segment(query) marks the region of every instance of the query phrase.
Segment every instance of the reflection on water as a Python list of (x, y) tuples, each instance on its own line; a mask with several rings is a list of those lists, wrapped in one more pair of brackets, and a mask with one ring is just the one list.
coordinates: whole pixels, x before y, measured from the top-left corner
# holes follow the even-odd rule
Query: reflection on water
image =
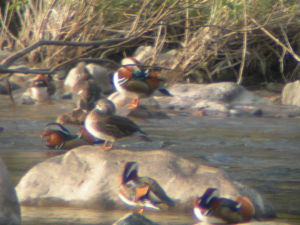
[[(130, 212), (113, 210), (114, 211), (103, 211), (95, 209), (72, 208), (58, 207), (22, 207), (22, 212), (25, 216), (23, 218), (23, 225), (43, 225), (47, 224), (66, 225), (83, 225), (81, 224), (90, 225), (110, 225), (128, 214)], [(180, 216), (177, 214), (153, 212), (145, 211), (144, 215), (153, 221), (160, 224), (165, 225), (169, 224), (176, 225), (188, 224), (192, 224), (196, 222), (192, 215), (184, 214), (180, 214)]]
[[(129, 139), (116, 142), (115, 148), (128, 148), (143, 151), (154, 149), (165, 149), (200, 163), (204, 163), (224, 169), (233, 179), (240, 181), (256, 189), (272, 202), (280, 217), (278, 221), (288, 221), (292, 224), (300, 224), (300, 217), (295, 215), (300, 215), (300, 166), (299, 162), (300, 154), (300, 140), (299, 136), (300, 126), (299, 119), (246, 118), (230, 118), (190, 117), (172, 114), (170, 120), (160, 120), (138, 121), (142, 127), (150, 136), (153, 142), (136, 142)], [(47, 150), (43, 145), (39, 136), (46, 123), (53, 122), (58, 114), (67, 110), (71, 107), (70, 103), (58, 103), (54, 105), (16, 106), (11, 106), (8, 101), (0, 101), (0, 127), (4, 127), (4, 131), (0, 135), (1, 150), (0, 155), (5, 162), (12, 176), (15, 183), (34, 165), (60, 153)], [(22, 207), (24, 225), (38, 225), (55, 224), (60, 225), (81, 224), (111, 224), (127, 213), (123, 211), (101, 211), (97, 209), (92, 209), (53, 207)], [(146, 216), (158, 223), (178, 225), (192, 224), (196, 222), (192, 214), (172, 214), (147, 212)]]

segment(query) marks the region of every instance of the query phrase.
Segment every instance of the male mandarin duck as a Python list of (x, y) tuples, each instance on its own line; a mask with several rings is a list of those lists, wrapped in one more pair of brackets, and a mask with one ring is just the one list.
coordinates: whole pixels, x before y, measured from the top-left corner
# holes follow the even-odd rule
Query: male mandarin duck
[(123, 172), (121, 176), (121, 180), (118, 194), (121, 200), (130, 206), (134, 206), (140, 208), (139, 212), (142, 213), (145, 208), (150, 208), (158, 210), (165, 208), (172, 207), (174, 206), (174, 201), (170, 198), (167, 195), (160, 185), (159, 185), (157, 181), (149, 177), (138, 177), (138, 166), (137, 162), (126, 162)]
[(131, 136), (136, 133), (140, 133), (143, 138), (147, 139), (146, 133), (141, 130), (134, 122), (127, 118), (122, 116), (114, 115), (116, 110), (114, 105), (109, 99), (105, 99), (98, 100), (94, 109), (90, 111), (85, 119), (85, 127), (87, 131), (95, 137), (99, 139), (105, 140), (104, 145), (104, 150), (109, 150), (112, 148), (113, 144), (116, 140), (124, 137)]
[(121, 63), (122, 65), (114, 74), (113, 78), (113, 82), (117, 91), (127, 97), (134, 98), (132, 105), (132, 109), (136, 108), (139, 104), (140, 98), (143, 98), (151, 96), (155, 90), (158, 90), (165, 95), (172, 96), (163, 86), (164, 79), (158, 77), (158, 74), (155, 72), (150, 72), (143, 69), (139, 61), (132, 57), (128, 57), (123, 59)]
[(197, 197), (194, 201), (194, 213), (197, 218), (201, 221), (206, 222), (213, 224), (227, 224), (245, 222), (250, 220), (253, 216), (255, 212), (254, 206), (248, 197), (244, 196), (238, 198), (234, 201), (230, 199), (218, 197), (217, 188), (208, 188), (205, 192), (201, 197)]
[(37, 74), (31, 82), (29, 88), (29, 94), (32, 99), (38, 102), (44, 102), (49, 101), (51, 95), (53, 95), (55, 91), (55, 87), (51, 80), (52, 79), (51, 76), (39, 74), (38, 76)]
[[(67, 142), (80, 138), (79, 137), (79, 136), (75, 134), (70, 133), (70, 131), (65, 127), (59, 123), (49, 123), (46, 125), (46, 129), (40, 134), (41, 138), (46, 138), (45, 144), (48, 148), (53, 149), (65, 149), (68, 147), (66, 146)], [(51, 129), (48, 127), (52, 125), (54, 125), (58, 126), (59, 129)]]
[[(45, 129), (40, 136), (43, 138), (46, 138), (45, 144), (48, 148), (52, 149), (56, 149), (60, 150), (65, 149), (69, 149), (75, 147), (81, 146), (82, 145), (91, 144), (91, 145), (103, 143), (105, 141), (95, 138), (84, 129), (84, 127), (80, 127), (79, 134), (73, 134), (65, 127), (61, 124), (56, 122), (52, 122), (47, 124)], [(50, 126), (53, 125), (58, 126), (59, 129), (50, 129), (49, 126)]]

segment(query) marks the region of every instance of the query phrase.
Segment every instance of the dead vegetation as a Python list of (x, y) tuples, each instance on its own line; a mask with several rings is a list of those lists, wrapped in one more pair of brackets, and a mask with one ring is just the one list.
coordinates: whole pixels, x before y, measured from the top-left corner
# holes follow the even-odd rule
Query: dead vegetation
[[(146, 64), (168, 68), (161, 73), (173, 81), (179, 81), (186, 77), (197, 82), (211, 82), (223, 80), (230, 80), (240, 83), (253, 85), (259, 82), (286, 82), (299, 78), (299, 63), (300, 57), (298, 53), (300, 7), (296, 1), (278, 0), (261, 1), (257, 0), (163, 0), (111, 0), (107, 1), (91, 0), (37, 1), (29, 0), (23, 4), (16, 6), (16, 1), (7, 4), (1, 15), (1, 32), (0, 43), (6, 43), (1, 46), (12, 51), (19, 51), (27, 48), (41, 41), (56, 41), (62, 43), (82, 43), (73, 45), (63, 44), (41, 45), (24, 54), (29, 66), (49, 70), (58, 69), (60, 65), (66, 65), (73, 62), (79, 58), (93, 58), (118, 61), (125, 55), (131, 55), (136, 48), (141, 45), (149, 45), (153, 47)], [(17, 32), (13, 32), (11, 26), (13, 15), (19, 17), (20, 28)], [(173, 50), (172, 55), (165, 60), (160, 60), (161, 54)], [(96, 45), (90, 42), (100, 42), (104, 40), (121, 40), (119, 41), (109, 41)], [(3, 68), (9, 68), (6, 59)]]

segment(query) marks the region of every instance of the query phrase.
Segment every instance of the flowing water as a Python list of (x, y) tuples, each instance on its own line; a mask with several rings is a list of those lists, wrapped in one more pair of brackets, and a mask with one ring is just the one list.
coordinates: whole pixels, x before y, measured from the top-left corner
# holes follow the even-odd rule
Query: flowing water
[[(272, 203), (278, 215), (277, 221), (283, 221), (292, 224), (300, 224), (300, 165), (299, 161), (300, 155), (300, 119), (257, 118), (235, 117), (228, 118), (208, 117), (195, 117), (183, 112), (178, 113), (170, 112), (170, 119), (162, 120), (138, 120), (137, 122), (150, 136), (153, 142), (134, 142), (129, 139), (118, 141), (114, 147), (134, 149), (144, 151), (155, 149), (164, 149), (173, 152), (200, 163), (205, 163), (223, 169), (234, 179), (250, 186), (258, 191)], [(45, 148), (39, 136), (46, 123), (54, 121), (57, 115), (70, 109), (71, 104), (65, 101), (47, 105), (18, 105), (14, 106), (4, 97), (0, 102), (0, 127), (4, 127), (4, 131), (0, 135), (0, 141), (1, 145), (0, 156), (6, 164), (15, 183), (34, 165), (59, 153), (54, 153)], [(48, 224), (65, 225), (85, 225), (89, 224), (106, 225), (111, 224), (126, 214), (126, 211), (103, 211), (93, 208), (79, 208), (56, 206), (48, 206), (30, 207), (22, 207), (22, 217), (24, 225), (44, 225)], [(191, 213), (163, 213), (146, 211), (146, 216), (160, 224), (184, 225), (193, 224), (197, 221)]]

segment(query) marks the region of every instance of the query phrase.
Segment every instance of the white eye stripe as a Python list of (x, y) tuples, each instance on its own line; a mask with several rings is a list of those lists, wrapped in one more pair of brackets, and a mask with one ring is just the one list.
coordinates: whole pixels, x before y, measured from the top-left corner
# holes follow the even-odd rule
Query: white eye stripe
[(129, 79), (122, 78), (120, 79), (118, 79), (118, 83), (121, 85), (127, 82), (128, 80)]

